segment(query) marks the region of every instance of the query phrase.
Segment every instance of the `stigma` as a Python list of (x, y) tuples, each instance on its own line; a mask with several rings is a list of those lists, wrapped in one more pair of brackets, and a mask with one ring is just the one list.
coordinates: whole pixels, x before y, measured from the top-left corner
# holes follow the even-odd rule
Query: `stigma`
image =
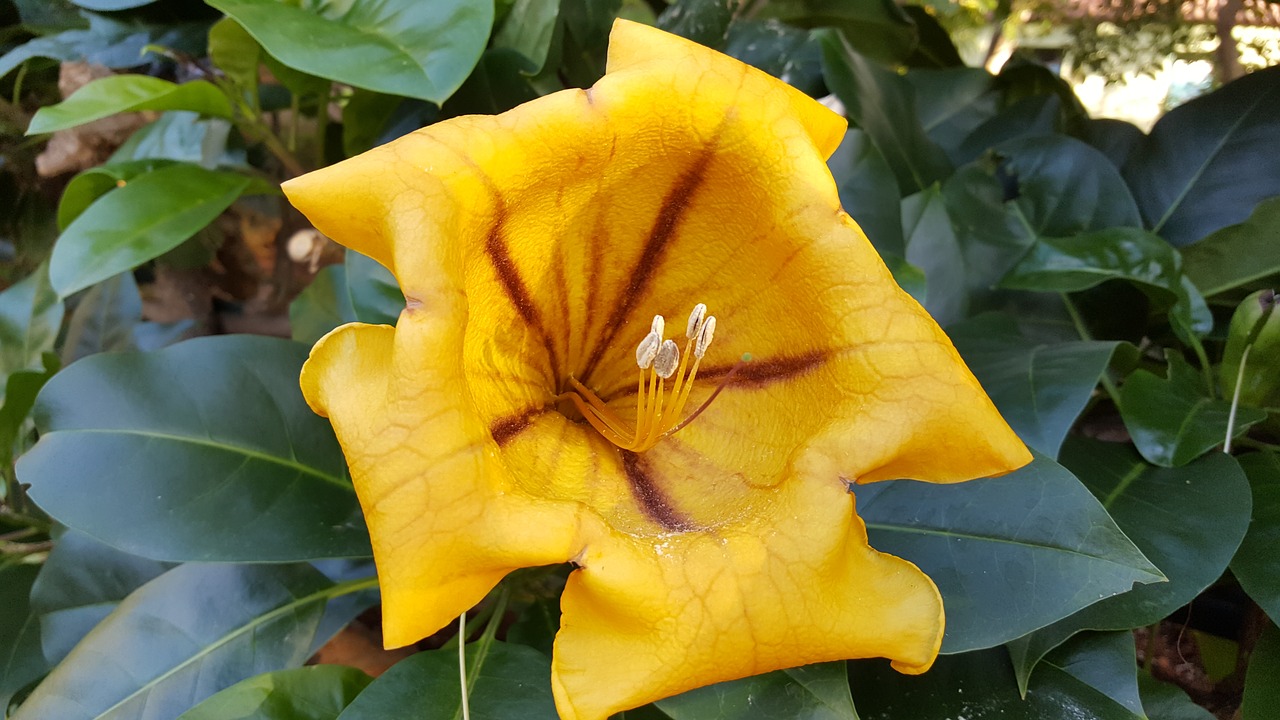
[(573, 389), (559, 396), (572, 402), (588, 423), (604, 437), (622, 449), (637, 452), (648, 450), (664, 438), (676, 433), (704, 411), (750, 357), (746, 354), (723, 379), (707, 399), (690, 414), (684, 414), (701, 362), (714, 338), (717, 318), (707, 315), (706, 304), (699, 303), (693, 309), (687, 322), (683, 352), (676, 341), (665, 337), (665, 318), (655, 315), (648, 334), (636, 346), (635, 357), (639, 372), (636, 395), (636, 419), (634, 425), (629, 424), (593, 392), (572, 376), (568, 381)]

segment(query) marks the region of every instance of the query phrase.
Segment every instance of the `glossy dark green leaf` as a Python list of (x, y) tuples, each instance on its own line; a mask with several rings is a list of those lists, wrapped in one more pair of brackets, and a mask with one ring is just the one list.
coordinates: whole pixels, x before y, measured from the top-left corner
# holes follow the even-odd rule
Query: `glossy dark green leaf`
[(1244, 222), (1217, 230), (1202, 240), (1182, 248), (1185, 273), (1207, 297), (1235, 288), (1249, 285), (1270, 275), (1280, 273), (1280, 196), (1261, 202)]
[(964, 62), (948, 31), (939, 21), (935, 12), (921, 5), (909, 4), (901, 7), (917, 28), (918, 41), (912, 53), (903, 61), (907, 66), (917, 68), (960, 68), (964, 66)]
[(1280, 545), (1280, 457), (1270, 451), (1239, 456), (1238, 460), (1250, 482), (1253, 499), (1252, 516), (1247, 533), (1231, 563), (1231, 569), (1244, 589), (1274, 622), (1280, 623), (1280, 554), (1276, 553)]
[(1280, 134), (1280, 116), (1273, 110), (1280, 101), (1280, 66), (1251, 73), (1211, 93), (1185, 103), (1163, 116), (1143, 143), (1134, 151), (1124, 171), (1149, 227), (1179, 247), (1197, 241), (1222, 228), (1244, 222), (1260, 201), (1280, 194), (1280, 164), (1264, 139)]
[[(1224, 443), (1231, 413), (1231, 403), (1227, 400), (1207, 397), (1203, 377), (1177, 352), (1167, 351), (1168, 371), (1166, 379), (1145, 370), (1139, 370), (1128, 377), (1120, 390), (1120, 409), (1124, 423), (1140, 453), (1150, 462), (1167, 467), (1182, 466), (1215, 447)], [(1237, 409), (1233, 436), (1241, 436), (1250, 426), (1266, 419), (1266, 413), (1255, 408), (1241, 407)]]
[(1147, 717), (1153, 720), (1215, 720), (1215, 716), (1205, 709), (1195, 704), (1182, 689), (1175, 685), (1157, 680), (1148, 673), (1142, 672), (1138, 677), (1143, 707)]
[(0, 567), (0, 605), (4, 610), (0, 615), (0, 715), (5, 715), (14, 695), (47, 672), (49, 666), (40, 650), (39, 622), (29, 609), (29, 593), (40, 566), (32, 564), (6, 564)]
[(907, 58), (917, 45), (916, 28), (908, 15), (893, 0), (776, 0), (760, 7), (756, 17), (763, 19), (774, 18), (794, 26), (806, 28), (834, 28), (842, 33), (855, 51), (882, 62), (897, 63)]
[(21, 370), (11, 373), (4, 385), (4, 398), (0, 406), (0, 467), (8, 467), (18, 455), (25, 451), (27, 442), (23, 432), (28, 418), (40, 390), (60, 367), (57, 356), (50, 351), (41, 356), (45, 366), (42, 370)]
[(334, 720), (373, 679), (356, 668), (333, 665), (318, 665), (272, 672), (249, 678), (215, 694), (179, 716), (179, 720)]
[(924, 307), (939, 324), (947, 326), (964, 317), (968, 309), (965, 258), (954, 231), (941, 191), (935, 186), (906, 198), (901, 202), (902, 224), (905, 241), (905, 260), (923, 272), (926, 284)]
[(292, 339), (311, 346), (331, 330), (343, 324), (357, 320), (348, 290), (345, 266), (333, 265), (322, 269), (290, 305), (289, 312)]
[(851, 663), (851, 678), (855, 703), (864, 718), (902, 720), (985, 720), (990, 717), (1005, 720), (1134, 720), (1133, 714), (1102, 693), (1056, 667), (1047, 667), (1036, 677), (1025, 698), (1021, 697), (1006, 656), (1002, 650), (995, 649), (956, 656), (941, 656), (929, 672), (918, 676), (902, 675), (888, 668), (888, 664), (878, 661)]
[(737, 9), (736, 3), (731, 0), (674, 0), (657, 18), (657, 27), (671, 33), (684, 37), (702, 45), (718, 50), (724, 48), (730, 24)]
[[(494, 17), (493, 4), (450, 0), (435, 0), (425, 3), (414, 0), (351, 0), (337, 5), (314, 0), (293, 4), (247, 0), (208, 0), (210, 4), (238, 21), (274, 58), (297, 70), (370, 90), (442, 103), (469, 75), (486, 44)], [(324, 42), (315, 42), (310, 38), (325, 38)]]
[(836, 181), (842, 206), (859, 225), (879, 252), (901, 257), (905, 254), (900, 196), (892, 171), (875, 145), (864, 131), (854, 128), (848, 131), (840, 145), (828, 161), (828, 165)]
[(538, 97), (538, 93), (530, 84), (525, 72), (527, 64), (523, 56), (513, 50), (502, 48), (486, 50), (470, 76), (442, 108), (443, 114), (448, 117), (471, 114), (499, 114)]
[(1064, 444), (1060, 458), (1098, 498), (1123, 531), (1167, 577), (1169, 582), (1141, 585), (1126, 593), (1106, 599), (1009, 645), (1020, 678), (1026, 678), (1044, 654), (1081, 630), (1123, 630), (1156, 622), (1192, 599), (1220, 576), (1243, 539), (1251, 508), (1248, 482), (1234, 458), (1216, 452), (1181, 468), (1161, 468), (1147, 465), (1131, 446), (1072, 437)]
[(776, 718), (794, 718), (798, 720), (858, 720), (851, 696), (845, 662), (831, 662), (783, 670), (704, 687), (654, 703), (673, 720), (772, 720)]
[(65, 296), (135, 267), (172, 249), (209, 224), (249, 187), (251, 178), (235, 173), (212, 171), (188, 164), (175, 164), (135, 178), (124, 186), (103, 196), (76, 218), (57, 240), (50, 262), (50, 281), (55, 290)]
[[(456, 650), (436, 650), (416, 654), (398, 663), (378, 678), (339, 715), (339, 720), (452, 720), (460, 716), (460, 683)], [(471, 720), (555, 720), (557, 716), (551, 693), (550, 659), (532, 648), (495, 641), (490, 647), (474, 677), (469, 677)], [(468, 651), (476, 652), (473, 644)]]
[(200, 80), (179, 84), (151, 76), (126, 74), (105, 77), (84, 85), (61, 103), (39, 109), (33, 117), (27, 131), (28, 135), (48, 133), (80, 125), (123, 112), (185, 110), (209, 116), (228, 118), (232, 116), (231, 106), (226, 96), (212, 83)]
[(948, 617), (942, 652), (955, 653), (998, 645), (1066, 616), (1101, 599), (1130, 589), (1134, 583), (1157, 582), (1163, 577), (1116, 526), (1095, 498), (1066, 470), (1043, 455), (1024, 468), (1003, 477), (950, 485), (897, 481), (855, 487), (859, 515), (866, 521), (872, 547), (912, 561), (934, 580), (943, 596)]
[(1028, 231), (1028, 223), (1022, 211), (1011, 201), (1016, 195), (1016, 188), (1009, 187), (1011, 180), (998, 172), (994, 164), (972, 163), (959, 168), (941, 187), (956, 236), (965, 252), (971, 300), (977, 302), (990, 294), (1002, 276), (1017, 263), (1035, 241), (1034, 233)]
[(564, 29), (561, 71), (570, 86), (587, 87), (595, 83), (604, 73), (610, 27), (622, 8), (622, 0), (561, 0), (560, 16), (564, 24)]
[(1055, 458), (1066, 435), (1087, 403), (1118, 344), (1114, 342), (1088, 342), (1080, 341), (1048, 344), (1036, 342), (1023, 335), (1011, 315), (988, 314), (948, 327), (948, 335), (1007, 422), (1032, 449)]
[(302, 398), (296, 380), (308, 347), (288, 341), (249, 336), (222, 336), (190, 340), (154, 353), (102, 354), (83, 359), (60, 373), (43, 389), (34, 415), (42, 435), (35, 447), (20, 459), (16, 471), (23, 482), (30, 483), (33, 498), (57, 520), (129, 553), (160, 560), (274, 562), (368, 555), (368, 538), (340, 450), (328, 422), (312, 413)]
[(1280, 706), (1280, 629), (1273, 625), (1265, 629), (1251, 656), (1246, 677), (1242, 709), (1242, 720), (1267, 720), (1273, 716), (1276, 708)]
[(172, 111), (164, 114), (157, 120), (135, 132), (117, 150), (108, 161), (113, 164), (150, 159), (158, 159), (192, 163), (208, 169), (224, 166), (240, 166), (245, 164), (243, 151), (232, 152), (227, 149), (232, 126), (230, 122), (220, 118), (201, 119), (198, 114), (184, 111)]
[(343, 110), (342, 136), (344, 153), (348, 158), (368, 150), (377, 145), (387, 126), (405, 99), (396, 96), (359, 89), (354, 89)]
[(913, 88), (903, 77), (875, 64), (855, 51), (841, 34), (833, 31), (823, 31), (819, 33), (822, 50), (824, 76), (829, 87), (845, 106), (850, 123), (866, 132), (894, 171), (901, 195), (908, 195), (927, 188), (951, 174), (951, 166), (942, 150), (927, 137), (918, 119)]
[(1003, 287), (1014, 289), (1039, 290), (1050, 292), (1073, 292), (1087, 289), (1113, 279), (1125, 279), (1175, 292), (1180, 280), (1181, 263), (1176, 250), (1156, 235), (1137, 228), (1118, 227), (1059, 238), (1042, 237), (1021, 261), (1000, 281)]
[(799, 30), (777, 21), (736, 20), (730, 27), (723, 51), (727, 54), (771, 74), (805, 93), (816, 96), (827, 93), (822, 77), (821, 54), (819, 45), (812, 31)]
[(44, 564), (31, 592), (32, 610), (39, 619), (41, 642), (44, 656), (53, 666), (58, 663), (100, 622), (132, 592), (169, 569), (172, 565), (127, 554), (106, 545), (76, 530), (68, 530), (59, 537), (53, 550)]
[(41, 369), (41, 354), (52, 348), (58, 334), (65, 308), (50, 284), (47, 269), (42, 265), (33, 273), (0, 293), (0, 378), (7, 378), (12, 373), (26, 369)]
[(58, 206), (58, 227), (63, 230), (96, 200), (110, 191), (122, 186), (137, 176), (152, 172), (173, 163), (173, 161), (165, 159), (145, 159), (101, 165), (88, 169), (76, 175), (68, 184), (64, 190)]
[(1024, 219), (1027, 231), (1038, 237), (1064, 237), (1083, 232), (1123, 226), (1141, 227), (1141, 217), (1125, 182), (1113, 165), (1100, 152), (1078, 140), (1063, 136), (1039, 136), (1002, 143), (995, 150), (1004, 160), (1003, 169), (1015, 182), (1014, 204)]
[(493, 38), (493, 47), (509, 49), (516, 52), (526, 60), (524, 71), (530, 75), (536, 75), (544, 68), (554, 39), (561, 3), (542, 0), (516, 0)]
[(351, 305), (357, 319), (365, 323), (394, 325), (405, 306), (404, 297), (393, 275), (377, 261), (348, 249), (346, 256), (346, 278)]
[(945, 69), (913, 69), (904, 76), (915, 90), (916, 108), (919, 119), (928, 137), (951, 155), (976, 128), (996, 114), (998, 99), (994, 91), (995, 77), (981, 68), (949, 68)]
[(1044, 664), (1061, 670), (1105, 695), (1127, 710), (1136, 718), (1144, 718), (1143, 705), (1139, 692), (1135, 642), (1133, 634), (1127, 630), (1101, 633), (1081, 633), (1057, 648), (1044, 658)]
[(206, 697), (245, 678), (265, 672), (296, 666), (304, 662), (325, 602), (343, 591), (307, 565), (186, 564), (168, 571), (132, 593), (86, 637), (32, 693), (13, 720), (70, 720), (174, 717)]
[(1055, 95), (1037, 95), (1020, 99), (1007, 107), (1002, 108), (973, 129), (949, 154), (955, 163), (966, 163), (977, 159), (993, 148), (1005, 143), (1036, 137), (1058, 137), (1061, 102)]
[(1132, 153), (1145, 139), (1145, 134), (1136, 126), (1123, 120), (1108, 118), (1091, 118), (1084, 124), (1081, 139), (1100, 151), (1118, 168), (1123, 168)]
[(63, 365), (93, 354), (134, 349), (133, 330), (141, 319), (142, 302), (136, 282), (131, 272), (124, 272), (95, 285), (79, 298), (68, 322), (61, 355)]
[(209, 56), (214, 65), (225, 73), (234, 84), (247, 95), (252, 107), (258, 107), (259, 69), (262, 53), (261, 46), (241, 25), (232, 18), (224, 17), (211, 27), (209, 33)]

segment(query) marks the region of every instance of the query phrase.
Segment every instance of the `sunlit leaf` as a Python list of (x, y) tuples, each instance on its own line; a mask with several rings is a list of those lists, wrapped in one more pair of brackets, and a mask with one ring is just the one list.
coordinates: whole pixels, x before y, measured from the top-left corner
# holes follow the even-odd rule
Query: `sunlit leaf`
[(267, 673), (249, 678), (215, 694), (179, 716), (179, 720), (333, 720), (373, 679), (356, 668), (333, 665), (318, 665)]
[(96, 80), (83, 86), (61, 103), (41, 108), (33, 117), (27, 131), (28, 135), (49, 133), (87, 123), (122, 112), (184, 110), (215, 117), (230, 118), (232, 114), (230, 103), (225, 95), (211, 83), (201, 80), (178, 84), (158, 78), (142, 75), (115, 75)]

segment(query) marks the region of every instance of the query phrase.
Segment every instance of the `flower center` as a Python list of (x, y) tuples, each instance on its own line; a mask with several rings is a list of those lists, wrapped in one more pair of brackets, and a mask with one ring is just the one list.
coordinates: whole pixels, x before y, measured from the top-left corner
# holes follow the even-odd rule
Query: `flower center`
[(690, 314), (687, 326), (685, 346), (682, 353), (674, 340), (664, 338), (665, 321), (662, 315), (655, 315), (650, 331), (636, 347), (636, 360), (639, 370), (636, 398), (636, 426), (631, 427), (591, 390), (570, 375), (569, 382), (573, 389), (560, 395), (557, 400), (569, 400), (592, 426), (605, 438), (624, 450), (640, 452), (650, 449), (662, 439), (677, 432), (703, 412), (733, 378), (743, 364), (751, 359), (750, 354), (744, 354), (705, 401), (687, 416), (683, 416), (701, 362), (714, 336), (717, 318), (706, 314), (707, 307), (699, 302)]

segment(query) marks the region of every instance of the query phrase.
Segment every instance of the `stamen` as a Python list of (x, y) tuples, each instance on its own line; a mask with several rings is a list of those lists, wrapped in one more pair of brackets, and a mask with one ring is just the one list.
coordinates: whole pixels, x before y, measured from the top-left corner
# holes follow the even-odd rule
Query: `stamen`
[(704, 356), (713, 338), (716, 325), (716, 319), (713, 315), (706, 318), (705, 323), (698, 334), (693, 353), (699, 360)]
[(654, 371), (660, 378), (665, 379), (669, 378), (674, 374), (678, 364), (680, 354), (675, 342), (668, 339), (663, 342), (656, 355), (653, 365)]
[(686, 336), (689, 340), (695, 340), (701, 331), (703, 321), (706, 315), (707, 308), (705, 304), (698, 303), (690, 314), (687, 327)]
[(648, 369), (653, 363), (657, 354), (662, 341), (660, 333), (656, 333), (652, 331), (644, 337), (637, 347), (636, 352), (636, 359), (638, 367), (642, 370)]
[(656, 334), (660, 340), (664, 337), (665, 325), (665, 321), (663, 315), (655, 315), (651, 325), (651, 332)]

